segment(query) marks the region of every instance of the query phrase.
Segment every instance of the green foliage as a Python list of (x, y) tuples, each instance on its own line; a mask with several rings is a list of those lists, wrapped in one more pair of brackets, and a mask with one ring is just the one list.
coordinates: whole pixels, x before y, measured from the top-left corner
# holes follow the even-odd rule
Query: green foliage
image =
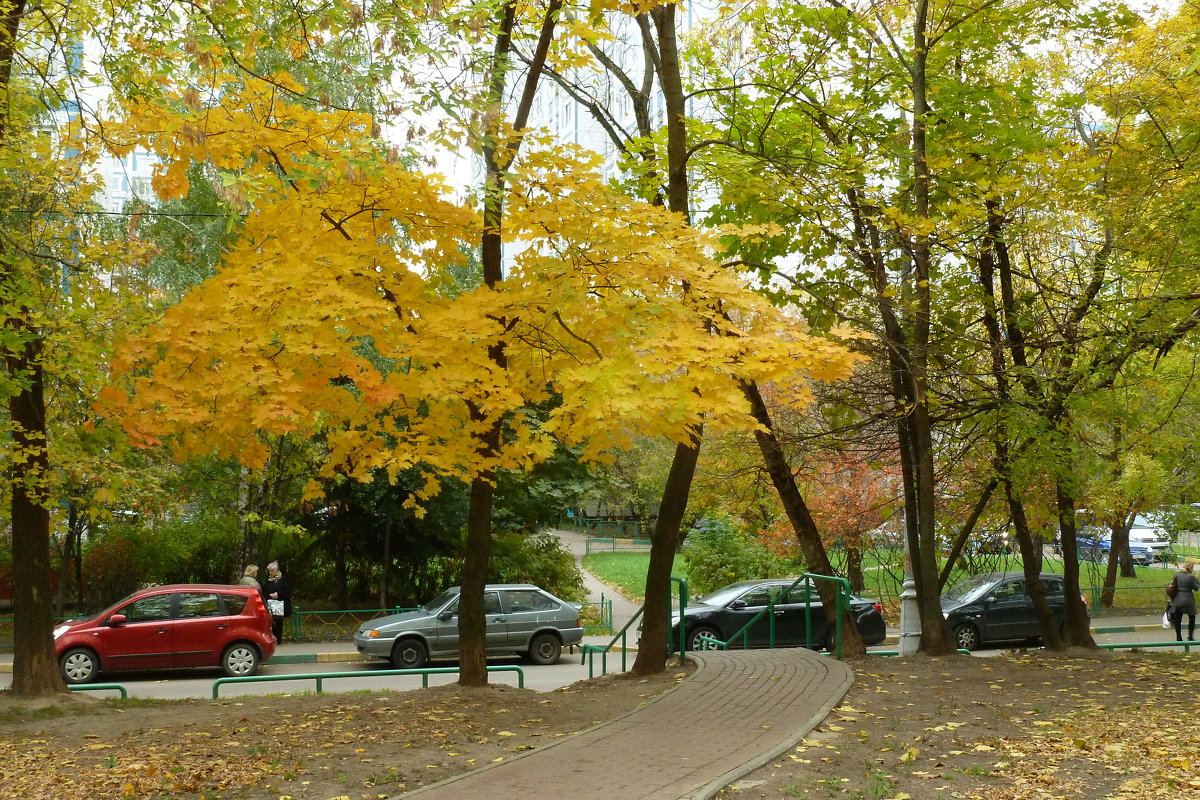
[(589, 493), (589, 499), (597, 504), (602, 513), (646, 519), (656, 513), (675, 448), (674, 442), (661, 437), (636, 437), (628, 449), (613, 453), (611, 463), (593, 465), (591, 469), (595, 482)]
[(493, 514), (493, 527), (497, 530), (533, 530), (552, 524), (561, 519), (566, 509), (579, 506), (595, 482), (589, 474), (588, 467), (580, 461), (580, 453), (557, 442), (554, 455), (524, 471), (505, 470), (498, 473)]
[(236, 520), (231, 517), (198, 516), (153, 524), (115, 522), (102, 527), (84, 554), (84, 570), (87, 601), (90, 607), (106, 605), (146, 584), (187, 583), (229, 583), (240, 570), (235, 562), (240, 536)]
[(759, 542), (751, 538), (729, 516), (706, 516), (689, 532), (683, 548), (690, 591), (694, 594), (706, 593), (732, 582), (749, 579), (775, 577), (796, 571), (794, 565), (774, 556)]
[(586, 597), (582, 575), (573, 556), (563, 545), (560, 539), (550, 534), (531, 535), (509, 532), (497, 534), (494, 538), (492, 556), (489, 565), (489, 581), (500, 583), (534, 583), (563, 599), (581, 601)]
[(191, 189), (186, 197), (163, 202), (151, 210), (131, 204), (132, 221), (138, 235), (151, 243), (153, 255), (143, 267), (145, 281), (164, 291), (167, 301), (176, 302), (190, 290), (214, 274), (226, 244), (232, 241), (235, 217), (217, 195), (215, 170), (207, 164), (192, 164), (187, 173)]

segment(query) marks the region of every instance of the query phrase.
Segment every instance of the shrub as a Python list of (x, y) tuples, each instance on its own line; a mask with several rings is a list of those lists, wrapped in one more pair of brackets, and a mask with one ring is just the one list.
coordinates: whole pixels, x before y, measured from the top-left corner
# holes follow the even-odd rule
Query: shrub
[(699, 595), (736, 581), (760, 578), (776, 577), (794, 572), (794, 567), (773, 555), (759, 542), (750, 538), (732, 519), (722, 514), (702, 518), (688, 534), (683, 550), (690, 592)]
[(582, 601), (586, 596), (582, 576), (575, 559), (558, 538), (547, 533), (531, 534), (516, 532), (499, 532), (494, 537), (492, 555), (489, 568), (489, 580), (498, 583), (533, 583), (565, 600)]

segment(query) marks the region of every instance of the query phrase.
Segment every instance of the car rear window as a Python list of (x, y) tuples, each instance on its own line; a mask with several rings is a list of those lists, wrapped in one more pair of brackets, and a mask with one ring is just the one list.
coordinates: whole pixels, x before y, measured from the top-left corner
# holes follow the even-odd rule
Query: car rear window
[(505, 592), (509, 613), (515, 613), (523, 611), (537, 611), (558, 609), (558, 603), (542, 593), (535, 590), (509, 590)]
[(1049, 580), (1043, 579), (1042, 582), (1045, 590), (1045, 594), (1049, 597), (1060, 597), (1064, 596), (1064, 582), (1057, 580)]
[(238, 615), (242, 613), (249, 599), (248, 595), (236, 594), (226, 594), (221, 596), (223, 597), (227, 610), (230, 615)]

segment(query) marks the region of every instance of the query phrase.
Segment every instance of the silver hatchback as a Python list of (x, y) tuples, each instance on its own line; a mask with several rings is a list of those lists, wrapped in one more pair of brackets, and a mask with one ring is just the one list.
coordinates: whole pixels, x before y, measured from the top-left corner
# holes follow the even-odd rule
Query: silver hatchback
[[(486, 653), (490, 656), (524, 655), (534, 664), (555, 664), (559, 659), (563, 647), (581, 644), (583, 634), (579, 618), (579, 605), (561, 600), (543, 589), (530, 584), (495, 584), (485, 586)], [(361, 625), (354, 635), (354, 642), (359, 652), (366, 656), (388, 660), (397, 668), (409, 669), (422, 667), (429, 659), (455, 659), (459, 657), (458, 611), (460, 587), (451, 587), (418, 609), (371, 620)]]

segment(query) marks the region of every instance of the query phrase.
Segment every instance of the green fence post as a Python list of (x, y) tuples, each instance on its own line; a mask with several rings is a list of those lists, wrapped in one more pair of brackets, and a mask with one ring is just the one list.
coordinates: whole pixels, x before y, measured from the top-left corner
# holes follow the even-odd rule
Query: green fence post
[[(681, 662), (685, 658), (686, 646), (686, 627), (684, 623), (684, 615), (686, 610), (688, 599), (688, 585), (685, 579), (677, 577), (671, 577), (672, 582), (679, 584), (679, 620), (680, 618), (678, 641), (678, 651)], [(668, 638), (670, 639), (669, 633), (671, 624), (670, 617), (670, 609), (668, 609), (668, 618), (667, 622)]]

